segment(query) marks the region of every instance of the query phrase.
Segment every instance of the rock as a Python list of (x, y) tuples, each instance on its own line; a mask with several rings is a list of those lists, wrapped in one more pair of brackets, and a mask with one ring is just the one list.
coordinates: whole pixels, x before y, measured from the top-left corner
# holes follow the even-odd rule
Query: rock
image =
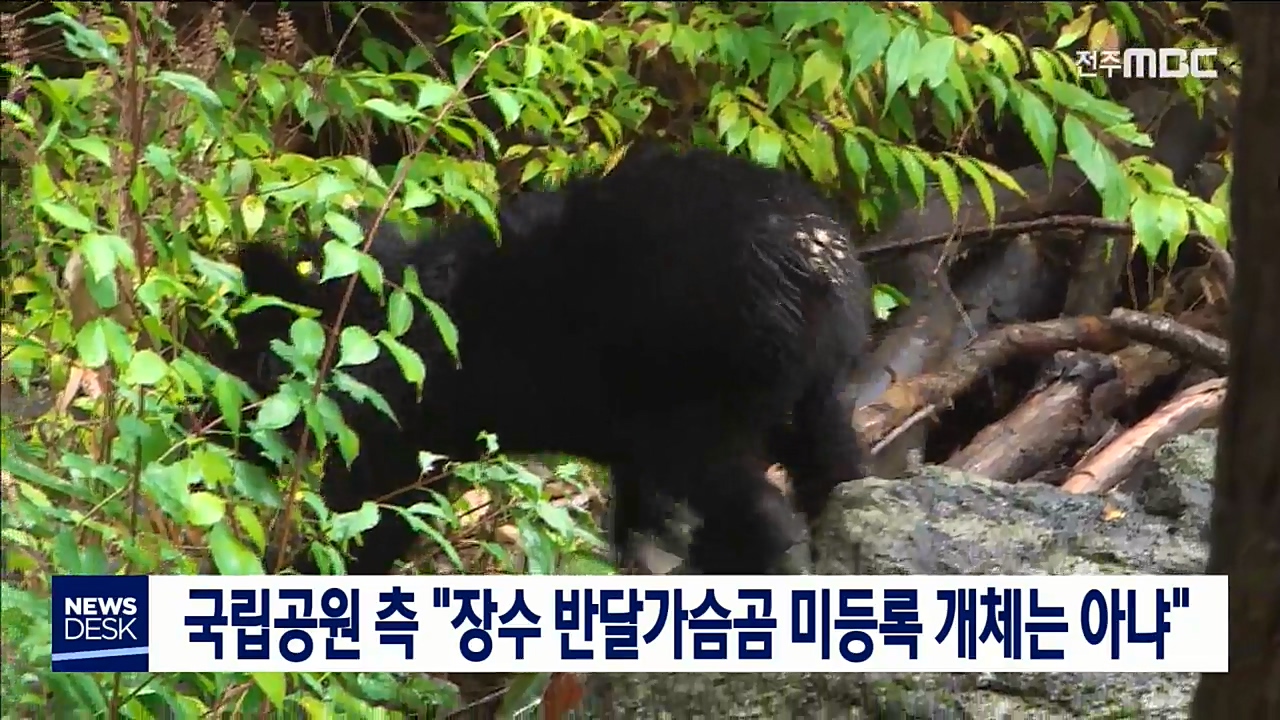
[(1144, 512), (1168, 519), (1186, 528), (1206, 532), (1204, 538), (1207, 543), (1207, 533), (1212, 501), (1212, 484), (1217, 448), (1217, 430), (1202, 430), (1175, 438), (1160, 448), (1152, 470), (1143, 475), (1135, 492), (1136, 498)]
[[(1203, 431), (1175, 439), (1162, 449), (1132, 495), (1076, 496), (1039, 483), (1005, 484), (931, 465), (902, 480), (866, 479), (839, 487), (813, 538), (818, 551), (817, 574), (1170, 574), (1203, 572), (1208, 550), (1205, 528), (1209, 514), (1217, 433)], [(722, 718), (809, 717), (846, 718), (1055, 718), (1110, 717), (1185, 718), (1199, 677), (1193, 674), (1095, 674), (1091, 673), (947, 675), (767, 674), (595, 674), (586, 677), (588, 699), (578, 718)]]

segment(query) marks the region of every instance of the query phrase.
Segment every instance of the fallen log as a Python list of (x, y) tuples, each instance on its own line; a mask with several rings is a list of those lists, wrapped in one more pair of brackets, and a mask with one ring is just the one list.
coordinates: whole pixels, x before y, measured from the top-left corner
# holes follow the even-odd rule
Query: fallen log
[(1078, 494), (1107, 492), (1133, 473), (1140, 462), (1172, 438), (1196, 429), (1217, 416), (1226, 392), (1226, 378), (1216, 378), (1188, 389), (1167, 403), (1154, 413), (1117, 438), (1104, 449), (1076, 466), (1061, 488), (1066, 492)]
[[(1104, 364), (1079, 364), (1070, 372), (1057, 371), (1058, 379), (1042, 389), (1034, 392), (1011, 413), (979, 432), (968, 445), (955, 453), (946, 461), (947, 465), (1005, 482), (1017, 482), (1056, 473), (1061, 479), (1068, 475), (1071, 461), (1082, 445), (1093, 446), (1086, 454), (1092, 456), (1106, 447), (1103, 439), (1119, 437), (1119, 425), (1114, 416), (1131, 405), (1158, 382), (1184, 370), (1189, 363), (1177, 354), (1142, 343), (1133, 343), (1108, 357)], [(1215, 321), (1210, 312), (1185, 313), (1165, 330), (1176, 328), (1175, 335), (1212, 326)], [(1148, 326), (1161, 318), (1146, 318), (1133, 314), (1129, 318), (1133, 326)], [(1106, 372), (1085, 372), (1095, 365)]]
[[(980, 378), (1019, 357), (1047, 358), (1063, 350), (1085, 350), (1104, 353), (1128, 352), (1114, 359), (1121, 370), (1124, 390), (1111, 393), (1111, 399), (1090, 400), (1089, 409), (1110, 414), (1160, 378), (1181, 368), (1181, 357), (1217, 368), (1225, 368), (1227, 353), (1226, 342), (1177, 319), (1117, 309), (1110, 317), (1071, 318), (1005, 326), (983, 335), (952, 356), (944, 369), (896, 381), (875, 401), (857, 408), (852, 421), (876, 455), (898, 436), (895, 430), (909, 421), (916, 423), (949, 406)], [(1168, 355), (1155, 355), (1152, 351), (1128, 345), (1131, 339), (1142, 339)], [(1206, 322), (1194, 315), (1187, 316), (1195, 323)], [(1131, 331), (1141, 338), (1132, 338)]]
[(1025, 237), (1009, 243), (983, 260), (952, 292), (950, 286), (915, 301), (901, 312), (897, 328), (886, 336), (854, 374), (851, 385), (859, 406), (866, 405), (882, 395), (895, 380), (932, 372), (975, 337), (984, 334), (994, 326), (1027, 318), (1038, 319), (1055, 312), (1055, 288), (1044, 280), (1053, 272), (1045, 255), (1030, 238)]
[(978, 433), (969, 444), (948, 459), (946, 465), (998, 481), (1018, 482), (1060, 462), (1064, 453), (1077, 444), (1090, 414), (1090, 399), (1094, 388), (1116, 377), (1116, 370), (1109, 357), (1090, 353), (1066, 353), (1059, 356), (1055, 374), (1059, 377), (999, 421), (988, 426)]

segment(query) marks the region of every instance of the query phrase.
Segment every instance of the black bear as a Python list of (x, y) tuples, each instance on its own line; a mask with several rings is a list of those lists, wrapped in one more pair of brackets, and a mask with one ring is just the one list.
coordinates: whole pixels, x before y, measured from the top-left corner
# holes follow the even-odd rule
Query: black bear
[[(389, 284), (400, 284), (405, 267), (415, 268), (424, 291), (446, 309), (458, 329), (458, 361), (451, 359), (433, 321), (420, 307), (402, 340), (420, 353), (428, 368), (421, 401), (385, 349), (373, 363), (343, 369), (387, 398), (400, 424), (339, 392), (331, 393), (361, 441), (361, 452), (351, 468), (331, 451), (321, 489), (330, 507), (344, 512), (401, 488), (419, 476), (418, 451), (429, 450), (461, 461), (479, 456), (478, 434), (491, 431), (507, 453), (559, 452), (608, 465), (613, 483), (611, 540), (618, 558), (630, 558), (632, 533), (662, 530), (667, 500), (684, 502), (702, 519), (689, 547), (689, 564), (707, 574), (763, 574), (780, 570), (779, 559), (795, 542), (790, 504), (764, 473), (773, 461), (786, 467), (798, 507), (812, 521), (837, 483), (862, 477), (860, 444), (851, 426), (851, 403), (842, 391), (868, 337), (869, 285), (846, 228), (827, 201), (803, 178), (710, 150), (633, 149), (609, 174), (571, 179), (559, 190), (518, 194), (499, 205), (499, 239), (480, 221), (465, 220), (420, 243), (406, 240), (384, 225), (368, 250), (383, 265)], [(238, 257), (249, 291), (316, 307), (332, 323), (346, 282), (315, 283), (296, 272), (299, 256), (258, 244), (242, 247)], [(238, 349), (218, 364), (269, 393), (281, 361), (271, 358), (270, 339), (287, 337), (291, 314), (269, 309), (241, 316)], [(409, 550), (414, 533), (399, 517), (388, 513), (353, 552), (350, 574), (384, 574)], [(342, 321), (376, 333), (387, 326), (380, 300), (359, 282)], [(415, 503), (420, 497), (406, 492), (394, 502)], [(298, 571), (317, 572), (309, 560)]]

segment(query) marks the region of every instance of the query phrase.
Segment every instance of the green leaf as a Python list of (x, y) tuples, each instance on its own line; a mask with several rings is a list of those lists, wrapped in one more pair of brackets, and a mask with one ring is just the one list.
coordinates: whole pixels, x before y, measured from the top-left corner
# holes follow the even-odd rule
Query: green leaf
[(348, 180), (352, 179), (369, 184), (377, 188), (385, 190), (386, 184), (376, 167), (367, 159), (358, 155), (344, 155), (338, 159), (336, 164), (347, 166)]
[(202, 80), (189, 74), (166, 71), (161, 71), (155, 76), (158, 81), (166, 83), (188, 95), (209, 109), (219, 109), (223, 107), (221, 100)]
[(1075, 114), (1068, 114), (1063, 123), (1063, 135), (1068, 154), (1099, 192), (1103, 191), (1110, 185), (1110, 180), (1118, 171), (1115, 157), (1095, 137), (1081, 120)]
[(844, 71), (840, 62), (827, 48), (823, 47), (809, 56), (803, 65), (800, 82), (797, 91), (802, 93), (815, 83), (822, 82), (824, 95), (828, 95), (838, 88)]
[(375, 258), (365, 253), (359, 253), (358, 258), (358, 266), (360, 277), (369, 289), (380, 296), (385, 286), (385, 279), (381, 265)]
[(75, 138), (67, 138), (67, 144), (72, 148), (93, 158), (106, 167), (112, 167), (112, 161), (110, 148), (102, 138), (95, 136), (86, 136)]
[(253, 237), (264, 225), (266, 211), (265, 204), (261, 197), (254, 195), (246, 195), (241, 203), (241, 213), (248, 237)]
[(1074, 80), (1078, 66), (1073, 64), (1063, 58), (1061, 54), (1039, 47), (1031, 48), (1031, 57), (1032, 63), (1041, 77), (1054, 79), (1061, 78), (1066, 78)]
[(379, 114), (395, 123), (408, 124), (423, 117), (419, 111), (402, 103), (393, 102), (383, 98), (374, 97), (364, 101), (361, 105), (367, 109)]
[(89, 232), (92, 228), (92, 221), (75, 207), (50, 200), (39, 204), (39, 208), (53, 221), (72, 230), (83, 232)]
[(288, 426), (294, 421), (301, 410), (300, 402), (293, 392), (287, 387), (266, 399), (259, 410), (256, 423), (259, 428), (270, 430), (277, 430)]
[(978, 160), (974, 162), (991, 178), (1006, 188), (1022, 197), (1026, 197), (1026, 193), (1009, 173), (999, 167), (987, 162)]
[(727, 149), (734, 150), (743, 144), (746, 140), (751, 128), (750, 119), (745, 115), (738, 118), (730, 127), (727, 131), (725, 137), (725, 145)]
[(556, 548), (544, 532), (525, 518), (518, 518), (516, 523), (526, 561), (526, 574), (533, 575), (541, 575), (552, 574), (555, 570)]
[(340, 337), (340, 351), (337, 366), (362, 365), (372, 361), (379, 355), (379, 347), (375, 340), (362, 326), (348, 326), (342, 330)]
[(1141, 195), (1141, 189), (1133, 178), (1117, 171), (1109, 177), (1108, 184), (1099, 191), (1102, 199), (1102, 216), (1107, 219), (1122, 221), (1127, 221), (1135, 189)]
[(242, 425), (242, 411), (243, 399), (242, 394), (235, 380), (228, 374), (223, 372), (216, 377), (214, 383), (214, 396), (221, 415), (228, 429), (235, 433), (239, 433)]
[(944, 196), (947, 201), (953, 215), (958, 214), (960, 201), (962, 196), (962, 187), (958, 176), (953, 166), (941, 159), (935, 158), (929, 158), (926, 162), (934, 172), (939, 181), (939, 185)]
[(110, 359), (107, 334), (103, 324), (104, 318), (94, 318), (87, 323), (77, 332), (76, 341), (76, 349), (81, 362), (90, 369), (96, 369), (102, 367)]
[(720, 108), (716, 116), (717, 128), (717, 134), (723, 137), (729, 130), (742, 116), (741, 110), (742, 108), (741, 104), (734, 99), (723, 104)]
[(975, 103), (970, 82), (961, 65), (953, 62), (948, 67), (948, 75), (949, 85), (939, 86), (936, 90), (941, 91), (949, 86), (967, 110), (972, 113), (975, 109)]
[(55, 535), (53, 541), (53, 553), (56, 567), (69, 574), (83, 574), (81, 558), (81, 548), (76, 539), (76, 533), (70, 532), (62, 532)]
[(317, 697), (309, 696), (303, 696), (296, 701), (306, 710), (308, 720), (325, 720), (330, 717), (333, 709), (331, 705)]
[(820, 183), (827, 183), (834, 182), (838, 176), (838, 169), (834, 142), (828, 133), (815, 129), (812, 133), (808, 134), (809, 142), (798, 141), (799, 137), (793, 139), (792, 148), (808, 168), (814, 180)]
[(914, 143), (917, 139), (916, 120), (917, 103), (913, 98), (919, 93), (919, 82), (908, 80), (908, 93), (900, 93), (892, 97), (884, 109), (882, 115), (891, 119), (896, 129)]
[(98, 307), (104, 310), (109, 310), (116, 307), (119, 303), (118, 285), (115, 274), (110, 274), (100, 280), (91, 273), (84, 278), (88, 294)]
[(874, 144), (873, 150), (876, 158), (883, 170), (885, 177), (889, 178), (892, 183), (896, 185), (900, 166), (897, 156), (897, 152), (896, 147), (889, 143), (883, 141), (879, 141)]
[(420, 297), (435, 325), (446, 347), (455, 358), (458, 353), (458, 330), (442, 306), (430, 298)]
[[(335, 513), (332, 517), (329, 535), (334, 541), (341, 542), (351, 539), (373, 528), (378, 524), (380, 517), (380, 509), (376, 503), (367, 500), (357, 510), (344, 513)], [(413, 479), (406, 479), (407, 483)]]
[(256, 77), (259, 95), (266, 101), (268, 106), (274, 111), (279, 111), (290, 94), (281, 79), (271, 72), (259, 72)]
[(335, 437), (338, 445), (339, 451), (345, 461), (349, 466), (358, 455), (359, 449), (359, 437), (348, 427), (344, 425), (335, 429), (332, 433)]
[(1130, 212), (1130, 221), (1134, 231), (1134, 237), (1139, 246), (1143, 248), (1148, 258), (1154, 261), (1164, 243), (1164, 239), (1160, 227), (1160, 209), (1156, 197), (1144, 193), (1137, 196), (1133, 201)]
[(231, 209), (225, 198), (214, 195), (205, 198), (204, 205), (204, 217), (211, 236), (215, 238), (219, 237), (231, 223)]
[(591, 108), (579, 105), (572, 108), (567, 112), (562, 122), (562, 126), (568, 126), (577, 123), (591, 115)]
[(398, 288), (391, 293), (388, 303), (387, 317), (388, 321), (388, 330), (394, 338), (404, 334), (411, 326), (414, 314), (411, 298), (403, 289)]
[(873, 311), (876, 318), (883, 321), (888, 318), (894, 309), (907, 304), (905, 296), (894, 288), (886, 285), (875, 285), (873, 289)]
[(545, 672), (518, 674), (511, 680), (501, 700), (501, 704), (496, 713), (496, 717), (516, 717), (524, 710), (530, 707), (542, 697), (549, 684), (553, 673)]
[(592, 554), (584, 553), (577, 553), (567, 556), (559, 569), (559, 574), (565, 575), (593, 577), (615, 575), (618, 571), (611, 563)]
[(96, 233), (90, 233), (83, 236), (80, 245), (82, 256), (92, 272), (93, 279), (103, 281), (112, 276), (118, 264), (123, 264), (127, 267), (133, 267), (133, 251), (125, 239), (117, 235), (108, 235)]
[(402, 207), (406, 211), (433, 205), (437, 199), (436, 195), (429, 190), (423, 187), (423, 185), (412, 180), (406, 179), (404, 186), (404, 191)]
[(870, 168), (870, 158), (862, 144), (854, 134), (847, 134), (842, 139), (842, 148), (846, 161), (857, 176), (862, 181)]
[(1052, 112), (1038, 95), (1029, 91), (1021, 90), (1015, 94), (1017, 110), (1020, 116), (1025, 132), (1039, 153), (1047, 168), (1051, 170), (1058, 151), (1058, 137), (1059, 129)]
[(748, 147), (753, 158), (762, 165), (776, 167), (779, 162), (783, 145), (783, 136), (776, 130), (757, 124), (748, 135)]
[(1084, 114), (1094, 119), (1103, 126), (1117, 125), (1128, 122), (1132, 119), (1132, 111), (1108, 100), (1095, 96), (1088, 90), (1074, 84), (1051, 78), (1042, 78), (1033, 79), (1030, 84), (1040, 87), (1048, 96), (1068, 109)]
[(394, 412), (380, 393), (367, 385), (357, 380), (348, 373), (340, 369), (335, 369), (332, 379), (337, 388), (359, 402), (369, 402), (380, 412), (399, 424)]
[(340, 278), (349, 276), (359, 271), (361, 252), (339, 240), (330, 240), (323, 245), (324, 267), (322, 274), (321, 283), (336, 278)]
[(191, 461), (198, 471), (199, 479), (207, 487), (228, 483), (234, 479), (234, 469), (230, 456), (205, 448), (192, 452)]
[(455, 93), (455, 88), (437, 79), (429, 77), (423, 77), (419, 86), (416, 107), (420, 110), (443, 106)]
[(219, 522), (225, 517), (225, 500), (211, 493), (204, 491), (196, 491), (187, 496), (185, 502), (187, 516), (189, 523), (202, 527), (207, 527)]
[(914, 61), (911, 76), (919, 78), (931, 88), (936, 88), (948, 81), (950, 68), (956, 64), (956, 56), (958, 39), (953, 36), (936, 36), (928, 41), (921, 49)]
[(890, 21), (879, 11), (864, 3), (847, 3), (845, 27), (857, 29), (853, 32), (847, 32), (845, 36), (845, 52), (849, 59), (851, 75), (858, 75), (870, 68), (881, 59), (893, 36)]
[(34, 201), (40, 204), (51, 201), (56, 196), (58, 189), (56, 184), (47, 165), (43, 163), (37, 163), (31, 169), (29, 182), (31, 191), (31, 196)]
[(1167, 195), (1159, 195), (1158, 222), (1161, 236), (1168, 245), (1168, 257), (1173, 258), (1178, 257), (1178, 253), (1190, 230), (1190, 221), (1187, 210), (1187, 203), (1179, 198)]
[(324, 327), (314, 319), (310, 318), (299, 317), (292, 324), (290, 330), (291, 344), (301, 357), (313, 362), (317, 360), (322, 356), (325, 346), (325, 334)]
[(767, 94), (767, 111), (771, 112), (775, 109), (789, 96), (796, 84), (795, 60), (789, 55), (781, 55), (775, 57), (770, 67)]
[(157, 353), (147, 348), (134, 354), (122, 380), (129, 386), (149, 386), (154, 385), (164, 378), (168, 370), (168, 366), (164, 359)]
[(908, 147), (897, 156), (905, 174), (919, 201), (922, 206), (925, 199), (926, 181), (925, 169), (922, 163)]
[(285, 672), (252, 672), (250, 674), (256, 684), (275, 709), (282, 710), (285, 703), (287, 686)]
[(505, 127), (511, 127), (519, 118), (522, 110), (520, 102), (511, 91), (501, 88), (492, 88), (489, 93), (491, 99), (501, 113)]
[(986, 48), (989, 52), (991, 59), (997, 63), (1002, 73), (987, 73), (991, 77), (1013, 77), (1018, 75), (1022, 69), (1021, 54), (1018, 50), (1024, 46), (1017, 38), (1003, 33), (985, 35), (978, 44)]
[(993, 190), (986, 174), (982, 171), (983, 167), (976, 161), (967, 157), (957, 157), (955, 161), (957, 166), (972, 180), (974, 188), (978, 194), (990, 219), (994, 222), (996, 215), (995, 201)]
[(1121, 140), (1126, 143), (1140, 147), (1152, 147), (1154, 143), (1150, 136), (1137, 127), (1134, 123), (1129, 122), (1109, 126), (1105, 128), (1104, 132)]
[(902, 30), (890, 44), (884, 58), (886, 73), (885, 97), (887, 101), (902, 88), (910, 77), (914, 62), (921, 50), (919, 34), (913, 29), (909, 27)]
[(134, 342), (124, 327), (110, 317), (99, 318), (105, 338), (108, 352), (116, 364), (123, 365), (131, 359), (134, 353)]
[(746, 44), (748, 72), (748, 81), (752, 83), (759, 79), (770, 66), (774, 47), (777, 43), (776, 35), (764, 27), (752, 27), (741, 31)]
[(547, 53), (544, 49), (536, 45), (528, 44), (524, 45), (525, 53), (523, 75), (523, 79), (530, 80), (538, 76), (544, 67)]
[(378, 340), (383, 343), (398, 363), (406, 380), (420, 387), (425, 378), (425, 366), (419, 355), (413, 350), (384, 331), (378, 334)]
[(1061, 28), (1059, 37), (1053, 46), (1055, 50), (1061, 50), (1073, 44), (1087, 33), (1088, 33), (1092, 23), (1092, 12), (1083, 12)]
[(225, 523), (216, 523), (206, 534), (205, 538), (215, 564), (220, 574), (229, 576), (264, 575), (265, 573), (260, 560), (256, 555), (243, 546), (231, 532)]
[[(1226, 220), (1226, 212), (1215, 204), (1210, 204), (1202, 202), (1192, 202), (1189, 206), (1190, 213), (1194, 218), (1198, 231), (1214, 239), (1220, 246), (1228, 247), (1228, 234)], [(1218, 199), (1218, 192), (1224, 192), (1228, 186), (1225, 182), (1215, 194), (1214, 199)]]
[(246, 505), (238, 505), (234, 507), (233, 513), (237, 523), (242, 530), (256, 546), (259, 552), (265, 551), (266, 543), (266, 536), (264, 527), (252, 508)]
[(564, 507), (547, 502), (538, 502), (535, 508), (540, 519), (556, 532), (566, 536), (571, 536), (577, 528), (573, 519)]
[(347, 245), (353, 248), (362, 246), (365, 240), (365, 231), (358, 223), (346, 215), (335, 212), (327, 212), (324, 217), (324, 222), (333, 233)]

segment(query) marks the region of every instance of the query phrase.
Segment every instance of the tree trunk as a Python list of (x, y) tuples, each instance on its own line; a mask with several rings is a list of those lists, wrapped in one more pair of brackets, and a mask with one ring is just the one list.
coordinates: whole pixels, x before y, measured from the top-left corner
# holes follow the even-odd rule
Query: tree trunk
[(1230, 576), (1229, 674), (1203, 675), (1191, 713), (1196, 720), (1280, 718), (1280, 371), (1280, 222), (1280, 3), (1231, 3), (1241, 54), (1243, 78), (1235, 130), (1235, 171), (1230, 197), (1238, 276), (1232, 303), (1229, 387), (1221, 424), (1208, 572)]

